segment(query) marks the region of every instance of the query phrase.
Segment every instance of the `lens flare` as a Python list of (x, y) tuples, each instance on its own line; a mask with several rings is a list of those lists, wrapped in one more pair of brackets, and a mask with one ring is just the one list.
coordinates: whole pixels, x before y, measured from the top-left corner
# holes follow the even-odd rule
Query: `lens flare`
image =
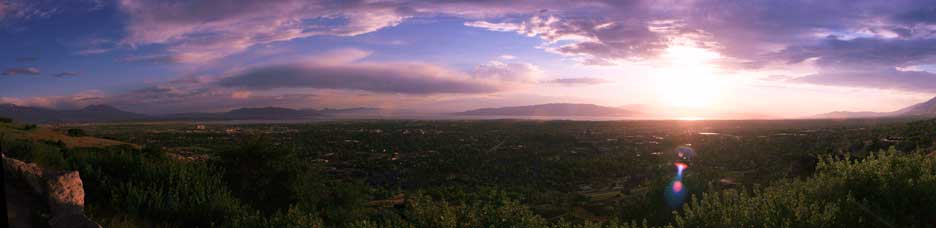
[(688, 164), (683, 162), (689, 162), (694, 155), (694, 150), (687, 146), (681, 146), (675, 149), (678, 157), (676, 162), (672, 163), (676, 168), (677, 173), (676, 175), (665, 190), (665, 200), (670, 208), (675, 209), (680, 207), (683, 205), (688, 194), (688, 190), (682, 181), (684, 172), (688, 167)]
[(683, 189), (683, 185), (681, 181), (675, 181), (672, 186), (672, 190), (677, 193), (683, 192), (682, 191)]
[(681, 177), (683, 173), (683, 171), (689, 166), (684, 163), (679, 162), (675, 162), (674, 164), (677, 168), (677, 176)]
[(677, 155), (680, 159), (686, 160), (690, 160), (695, 156), (695, 152), (691, 147), (685, 146), (680, 146), (675, 149), (675, 151)]
[(664, 194), (667, 205), (671, 208), (675, 209), (681, 207), (685, 201), (688, 192), (682, 181), (678, 179), (672, 181), (666, 190)]

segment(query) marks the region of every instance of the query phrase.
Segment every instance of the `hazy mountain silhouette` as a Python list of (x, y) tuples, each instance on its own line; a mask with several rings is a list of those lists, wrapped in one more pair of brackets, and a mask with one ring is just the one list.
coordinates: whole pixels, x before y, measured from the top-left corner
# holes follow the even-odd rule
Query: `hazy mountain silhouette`
[(525, 106), (517, 106), (493, 108), (485, 108), (455, 113), (457, 115), (491, 115), (514, 116), (636, 116), (642, 113), (625, 109), (588, 104), (555, 103), (545, 104)]
[(46, 123), (69, 122), (103, 122), (118, 121), (141, 120), (149, 118), (149, 116), (141, 114), (123, 111), (114, 107), (107, 105), (92, 105), (81, 109), (73, 110), (59, 110), (37, 107), (19, 106), (12, 104), (0, 104), (0, 116), (11, 118), (19, 122), (32, 123)]
[(936, 96), (928, 101), (909, 106), (893, 112), (859, 112), (839, 111), (821, 114), (813, 117), (815, 118), (830, 118), (834, 119), (851, 118), (868, 118), (891, 117), (936, 117)]
[(313, 110), (325, 115), (333, 115), (366, 114), (376, 114), (382, 112), (383, 110), (378, 108), (358, 107), (353, 108), (335, 109), (330, 108), (326, 108), (319, 110)]
[(0, 117), (7, 117), (23, 123), (54, 123), (77, 122), (98, 122), (131, 121), (149, 120), (156, 121), (181, 120), (290, 120), (323, 117), (339, 117), (345, 115), (364, 115), (381, 113), (382, 109), (361, 107), (356, 108), (336, 109), (325, 108), (320, 110), (312, 109), (295, 109), (276, 107), (240, 108), (225, 112), (200, 112), (157, 115), (147, 115), (124, 111), (108, 105), (92, 105), (78, 110), (60, 110), (40, 107), (20, 106), (12, 104), (0, 104)]
[(209, 113), (205, 112), (199, 113), (182, 113), (165, 115), (161, 117), (162, 119), (179, 120), (275, 120), (296, 119), (300, 119), (318, 116), (322, 114), (315, 110), (299, 110), (287, 108), (275, 107), (263, 107), (261, 108), (245, 108), (235, 109), (227, 112)]

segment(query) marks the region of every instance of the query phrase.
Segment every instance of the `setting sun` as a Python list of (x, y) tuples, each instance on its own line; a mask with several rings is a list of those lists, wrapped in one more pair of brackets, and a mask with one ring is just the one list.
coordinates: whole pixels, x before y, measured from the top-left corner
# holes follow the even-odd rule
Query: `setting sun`
[(722, 86), (718, 81), (714, 73), (715, 69), (711, 62), (721, 57), (718, 53), (701, 48), (690, 46), (672, 46), (667, 48), (662, 56), (664, 60), (664, 65), (666, 68), (660, 70), (660, 74), (658, 78), (658, 92), (662, 101), (665, 105), (677, 107), (704, 107), (711, 104), (717, 97)]

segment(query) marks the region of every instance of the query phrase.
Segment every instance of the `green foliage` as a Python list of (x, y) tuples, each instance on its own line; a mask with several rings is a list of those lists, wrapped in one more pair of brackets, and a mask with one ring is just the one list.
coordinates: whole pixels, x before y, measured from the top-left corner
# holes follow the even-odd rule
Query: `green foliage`
[(82, 137), (87, 136), (87, 135), (84, 130), (77, 128), (71, 128), (66, 130), (66, 134), (69, 136), (74, 137)]
[(12, 123), (13, 121), (13, 119), (5, 117), (0, 117), (0, 123)]
[(36, 143), (32, 148), (31, 156), (32, 155), (31, 161), (38, 164), (43, 167), (47, 167), (55, 169), (60, 170), (66, 167), (66, 162), (63, 153), (64, 148), (53, 145), (42, 143)]
[(87, 200), (90, 204), (109, 205), (113, 210), (150, 220), (161, 221), (181, 226), (198, 227), (227, 224), (231, 218), (249, 216), (252, 210), (242, 204), (238, 199), (234, 197), (224, 184), (220, 175), (222, 169), (203, 163), (183, 163), (165, 159), (148, 158), (137, 150), (116, 147), (104, 150), (96, 149), (84, 149), (76, 152), (75, 156), (70, 157), (69, 161), (72, 168), (80, 171), (86, 188)]
[(23, 124), (22, 130), (27, 131), (33, 130), (38, 128), (39, 127), (35, 124), (25, 124), (24, 126)]
[(303, 165), (291, 150), (273, 145), (267, 137), (262, 135), (253, 135), (242, 138), (238, 148), (220, 153), (220, 165), (225, 169), (224, 180), (239, 198), (266, 213), (270, 213), (284, 209), (296, 201), (296, 194), (293, 187), (298, 177), (302, 172)]
[[(0, 150), (12, 157), (82, 171), (91, 216), (109, 226), (128, 227), (576, 227), (587, 228), (669, 226), (692, 227), (808, 227), (873, 226), (918, 227), (935, 223), (934, 159), (917, 154), (871, 153), (890, 146), (921, 150), (932, 150), (936, 121), (875, 126), (858, 123), (789, 122), (665, 122), (643, 121), (606, 122), (532, 121), (364, 121), (285, 125), (236, 125), (238, 129), (256, 134), (178, 130), (178, 126), (146, 125), (94, 125), (88, 132), (145, 145), (142, 150), (128, 147), (68, 149), (50, 142), (31, 142), (0, 136)], [(699, 152), (685, 173), (684, 186), (694, 196), (683, 209), (669, 209), (662, 196), (674, 174), (672, 147), (690, 143)], [(174, 152), (208, 153), (208, 160), (172, 160), (163, 149)], [(708, 129), (723, 135), (698, 135), (693, 129)], [(274, 127), (298, 131), (273, 131)]]
[(790, 181), (750, 192), (732, 190), (708, 194), (695, 199), (676, 216), (676, 224), (681, 227), (747, 227), (758, 226), (781, 227), (865, 227), (872, 226), (919, 227), (936, 222), (932, 214), (936, 209), (936, 168), (936, 160), (918, 154), (900, 155), (892, 149), (886, 152), (881, 152), (860, 160), (842, 159), (824, 159), (818, 166), (816, 176), (805, 180)]

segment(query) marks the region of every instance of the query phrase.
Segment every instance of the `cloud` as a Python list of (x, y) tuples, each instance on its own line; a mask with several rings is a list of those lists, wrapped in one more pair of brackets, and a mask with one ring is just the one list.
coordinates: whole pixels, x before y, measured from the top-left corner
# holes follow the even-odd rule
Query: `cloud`
[(580, 78), (562, 78), (545, 81), (545, 83), (552, 83), (566, 85), (570, 86), (577, 85), (591, 85), (608, 83), (612, 82), (604, 79), (587, 77)]
[(490, 61), (490, 62), (476, 66), (476, 67), (473, 73), (474, 77), (478, 78), (489, 79), (506, 82), (535, 82), (545, 74), (540, 68), (532, 64), (526, 63), (506, 63), (498, 61)]
[(2, 75), (6, 76), (25, 75), (39, 75), (41, 71), (37, 68), (33, 67), (17, 67), (15, 68), (8, 68), (3, 71)]
[(894, 69), (878, 69), (876, 70), (848, 71), (842, 71), (822, 72), (801, 77), (787, 80), (788, 82), (805, 83), (822, 85), (852, 87), (895, 90), (929, 93), (936, 93), (936, 74), (924, 71), (902, 71)]
[(47, 0), (5, 0), (0, 3), (0, 18), (0, 22), (20, 22), (38, 19), (48, 18), (65, 12), (77, 10), (86, 11), (99, 9), (101, 3), (97, 0), (77, 0), (69, 1)]
[[(539, 37), (548, 43), (548, 49), (561, 54), (580, 56), (586, 57), (589, 63), (604, 64), (619, 59), (639, 59), (653, 57), (666, 47), (666, 42), (664, 38), (668, 30), (652, 31), (650, 26), (651, 21), (637, 21), (622, 23), (610, 20), (598, 19), (564, 19), (551, 15), (535, 15), (527, 20), (517, 23), (492, 23), (484, 21), (465, 22), (465, 26), (481, 28), (493, 31), (514, 32), (532, 37)], [(555, 45), (561, 41), (569, 41), (567, 44)]]
[(255, 68), (220, 80), (218, 84), (225, 87), (258, 90), (267, 90), (279, 88), (302, 88), (358, 90), (385, 93), (422, 94), (457, 93), (488, 93), (500, 90), (495, 84), (477, 80), (473, 80), (466, 75), (437, 66), (428, 64), (410, 63), (385, 64), (381, 63), (362, 63), (329, 65), (314, 63), (298, 63)]
[(118, 59), (124, 62), (130, 62), (153, 63), (159, 64), (180, 63), (202, 62), (204, 61), (211, 60), (218, 57), (213, 55), (214, 54), (207, 53), (208, 55), (201, 55), (206, 53), (186, 53), (182, 54), (157, 54), (151, 55), (129, 56)]
[(234, 2), (218, 0), (183, 2), (167, 5), (163, 1), (147, 0), (121, 0), (119, 4), (121, 9), (129, 15), (130, 19), (127, 28), (129, 35), (123, 42), (133, 45), (160, 44), (168, 45), (169, 55), (181, 55), (196, 56), (200, 58), (184, 58), (189, 61), (209, 61), (241, 52), (256, 45), (320, 35), (354, 36), (397, 25), (409, 16), (404, 14), (400, 8), (388, 3), (360, 2), (326, 2), (298, 0), (268, 1), (239, 0)]
[(77, 76), (80, 74), (77, 72), (63, 72), (52, 75), (55, 77), (60, 77), (58, 78), (65, 77)]
[(462, 94), (496, 92), (504, 88), (485, 78), (473, 78), (466, 74), (435, 65), (423, 63), (392, 62), (388, 63), (359, 61), (369, 55), (369, 52), (356, 49), (341, 49), (331, 51), (293, 63), (255, 67), (230, 74), (218, 80), (216, 84), (222, 87), (252, 90), (267, 90), (285, 88), (331, 89), (350, 90), (357, 90), (381, 93), (422, 94), (464, 93)]
[(788, 75), (769, 75), (760, 79), (763, 81), (776, 82), (781, 82), (788, 81), (796, 78)]
[(809, 59), (815, 59), (819, 65), (829, 67), (845, 67), (849, 68), (860, 67), (901, 67), (920, 64), (933, 63), (936, 58), (936, 36), (932, 39), (887, 39), (859, 38), (847, 40), (832, 36), (824, 39), (814, 45), (800, 45), (788, 47), (776, 55), (791, 63), (799, 63)]
[(92, 48), (88, 49), (84, 49), (77, 52), (76, 53), (80, 55), (92, 55), (106, 53), (114, 49), (112, 48)]
[(0, 97), (0, 103), (6, 103), (24, 106), (32, 106), (59, 109), (75, 109), (84, 107), (93, 104), (101, 104), (102, 99), (106, 96), (100, 91), (94, 90), (80, 92), (69, 96), (41, 96), (20, 98), (14, 97)]
[(122, 42), (131, 46), (159, 44), (166, 46), (167, 55), (196, 55), (206, 57), (191, 60), (210, 61), (242, 52), (254, 46), (315, 36), (355, 36), (398, 25), (408, 19), (423, 16), (451, 16), (477, 19), (535, 12), (547, 5), (574, 9), (589, 4), (554, 1), (350, 1), (328, 0), (318, 1), (296, 0), (263, 1), (243, 0), (210, 0), (175, 2), (170, 4), (160, 0), (119, 0), (119, 8), (130, 18), (125, 28), (128, 35)]
[(356, 49), (338, 49), (301, 59), (292, 63), (253, 66), (219, 75), (189, 75), (158, 83), (151, 83), (129, 91), (112, 94), (94, 93), (92, 97), (84, 93), (85, 98), (93, 97), (95, 99), (75, 99), (77, 96), (54, 96), (26, 98), (18, 98), (16, 103), (40, 105), (47, 107), (81, 107), (91, 104), (108, 104), (131, 111), (160, 114), (165, 113), (215, 111), (226, 111), (234, 108), (254, 106), (275, 106), (305, 108), (317, 106), (324, 107), (378, 106), (391, 109), (396, 105), (416, 105), (429, 99), (441, 99), (451, 96), (466, 97), (496, 94), (537, 79), (542, 72), (533, 64), (493, 62), (479, 65), (476, 72), (466, 73), (431, 64), (407, 62), (382, 62), (366, 61), (370, 52)]

